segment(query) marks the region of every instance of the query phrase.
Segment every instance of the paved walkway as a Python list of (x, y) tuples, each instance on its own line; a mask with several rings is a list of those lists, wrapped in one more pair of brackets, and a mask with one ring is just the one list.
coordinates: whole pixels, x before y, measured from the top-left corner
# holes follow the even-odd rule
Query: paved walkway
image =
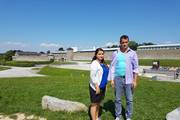
[[(33, 68), (37, 68), (37, 67), (10, 67), (12, 68), (7, 70), (1, 71), (0, 72), (0, 78), (9, 77), (29, 77), (44, 76), (44, 75), (37, 74), (38, 71), (37, 70), (33, 70)], [(158, 81), (165, 81), (176, 82), (180, 82), (180, 79), (172, 80), (174, 79), (170, 78), (169, 77), (162, 74), (153, 74), (155, 73), (151, 74), (148, 73), (144, 74), (142, 73), (143, 69), (148, 69), (152, 67), (150, 66), (140, 66), (139, 69), (139, 75), (145, 77), (153, 78), (157, 76), (159, 77)], [(90, 70), (90, 63), (86, 62), (81, 62), (75, 61), (78, 63), (76, 64), (72, 64), (56, 65), (50, 65), (51, 67), (62, 68), (71, 69), (86, 70)], [(38, 66), (39, 69), (40, 68), (44, 66)]]
[[(159, 74), (151, 73), (153, 74), (149, 73), (143, 74), (143, 69), (149, 69), (152, 67), (150, 66), (140, 66), (139, 69), (139, 75), (145, 77), (152, 78), (156, 78), (154, 77), (158, 76), (158, 81), (163, 81), (176, 82), (180, 82), (180, 79), (177, 79), (175, 80), (172, 78), (163, 74)], [(71, 69), (86, 70), (90, 70), (90, 64), (86, 62), (87, 63), (83, 62), (77, 62), (77, 64), (60, 65), (51, 65), (52, 67), (61, 68)]]
[(7, 70), (0, 71), (0, 78), (15, 77), (30, 77), (45, 76), (43, 75), (37, 74), (38, 70), (33, 70), (33, 68), (38, 68), (36, 67), (11, 67), (11, 69), (7, 69)]
[(71, 69), (86, 70), (90, 70), (90, 66), (89, 62), (78, 62), (77, 60), (77, 64), (69, 64), (55, 65), (50, 65), (50, 66), (58, 68), (62, 68)]
[[(50, 65), (50, 66), (58, 68), (63, 68), (72, 69), (85, 70), (90, 70), (90, 63), (86, 62), (77, 62), (77, 64), (71, 64), (57, 65)], [(142, 73), (143, 69), (148, 69), (152, 67), (150, 66), (140, 66), (139, 69), (140, 73)]]
[[(9, 115), (6, 115), (2, 113), (0, 113), (0, 120), (48, 120), (46, 118), (38, 117), (40, 116), (31, 115), (27, 115), (23, 113), (17, 113)], [(12, 117), (13, 115), (14, 117), (15, 118)]]

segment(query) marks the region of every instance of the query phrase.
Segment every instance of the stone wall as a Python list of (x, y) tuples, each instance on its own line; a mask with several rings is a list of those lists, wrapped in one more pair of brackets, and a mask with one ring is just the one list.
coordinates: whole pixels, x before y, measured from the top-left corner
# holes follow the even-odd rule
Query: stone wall
[[(95, 52), (93, 51), (90, 51), (86, 52), (75, 52), (73, 55), (73, 60), (92, 60), (93, 57)], [(104, 53), (105, 57), (105, 60), (110, 60), (111, 58), (111, 54), (112, 56), (113, 51), (105, 51), (105, 55)]]
[(13, 56), (13, 60), (16, 61), (49, 61), (50, 60), (48, 56)]
[(67, 51), (66, 55), (67, 53), (66, 57), (67, 61), (73, 60), (73, 58), (74, 54), (73, 49), (71, 50), (67, 50)]
[(93, 52), (74, 52), (73, 55), (73, 60), (91, 60), (94, 54), (94, 50)]
[(167, 50), (138, 50), (137, 52), (139, 59), (180, 59), (180, 49), (171, 49), (173, 50), (169, 49), (170, 50), (165, 49)]
[[(92, 60), (92, 59), (94, 55), (94, 51), (79, 51), (77, 52), (67, 51), (67, 53), (65, 53), (53, 54), (51, 57), (46, 55), (42, 56), (43, 55), (37, 56), (19, 56), (13, 56), (13, 60), (20, 61), (49, 61), (50, 59), (54, 59), (56, 61), (60, 61), (81, 60)], [(179, 59), (180, 61), (180, 49), (169, 50), (165, 49), (167, 50), (138, 50), (137, 52), (139, 60), (140, 59)], [(109, 50), (105, 51), (105, 60), (111, 60), (111, 57), (114, 50)]]
[(55, 61), (66, 61), (67, 59), (67, 54), (63, 53), (59, 54), (54, 54), (52, 55)]
[[(175, 49), (169, 50), (165, 49), (167, 50), (140, 50), (136, 51), (139, 59), (179, 59), (180, 61), (180, 49)], [(87, 52), (75, 52), (73, 55), (73, 60), (91, 60), (94, 55), (94, 51), (89, 51)], [(111, 60), (111, 57), (114, 50), (108, 51), (110, 50), (106, 51), (105, 52), (105, 60)]]

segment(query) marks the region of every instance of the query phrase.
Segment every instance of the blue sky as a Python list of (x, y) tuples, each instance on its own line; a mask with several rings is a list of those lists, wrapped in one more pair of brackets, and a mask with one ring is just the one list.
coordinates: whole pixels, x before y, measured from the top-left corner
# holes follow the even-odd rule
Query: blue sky
[(180, 0), (0, 0), (0, 53), (10, 49), (19, 49), (27, 51), (45, 51), (49, 50), (53, 51), (58, 49), (60, 47), (68, 48), (69, 47), (77, 47), (80, 49), (92, 48), (93, 46), (102, 47), (108, 44), (118, 43), (120, 35), (125, 34), (129, 35), (130, 39), (140, 43), (147, 42), (151, 42), (159, 44), (166, 43), (180, 43)]

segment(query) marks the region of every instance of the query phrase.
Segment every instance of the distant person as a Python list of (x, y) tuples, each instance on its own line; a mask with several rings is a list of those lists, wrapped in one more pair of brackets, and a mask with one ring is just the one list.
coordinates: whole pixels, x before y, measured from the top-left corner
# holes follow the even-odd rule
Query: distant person
[(99, 49), (96, 49), (94, 57), (93, 56), (92, 62), (90, 66), (90, 86), (89, 84), (90, 97), (91, 103), (90, 108), (90, 112), (92, 120), (100, 120), (100, 117), (98, 117), (100, 108), (100, 104), (103, 99), (104, 99), (106, 88), (107, 80), (109, 69), (104, 63), (104, 50), (101, 48), (97, 48)]
[(180, 78), (179, 77), (180, 72), (180, 68), (179, 67), (176, 71), (176, 79)]
[(110, 68), (108, 79), (111, 81), (111, 85), (115, 88), (115, 113), (116, 119), (114, 120), (120, 120), (122, 115), (122, 104), (121, 99), (123, 94), (125, 95), (126, 101), (126, 120), (131, 120), (133, 111), (133, 93), (134, 87), (135, 89), (137, 85), (138, 67), (138, 60), (136, 52), (129, 48), (128, 45), (129, 41), (129, 37), (126, 35), (122, 35), (120, 38), (120, 48), (116, 51), (113, 53)]

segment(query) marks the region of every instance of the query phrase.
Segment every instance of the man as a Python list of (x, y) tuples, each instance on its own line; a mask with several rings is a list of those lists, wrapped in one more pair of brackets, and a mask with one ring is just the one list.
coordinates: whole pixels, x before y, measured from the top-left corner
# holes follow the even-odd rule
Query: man
[(129, 41), (129, 37), (126, 35), (122, 35), (120, 38), (120, 48), (116, 51), (113, 53), (110, 68), (108, 79), (111, 81), (111, 85), (115, 88), (115, 111), (116, 119), (114, 120), (120, 120), (121, 116), (122, 109), (121, 98), (124, 91), (124, 93), (126, 100), (126, 120), (131, 120), (132, 116), (133, 108), (133, 89), (136, 88), (137, 84), (138, 68), (138, 60), (136, 52), (129, 48), (128, 45)]

